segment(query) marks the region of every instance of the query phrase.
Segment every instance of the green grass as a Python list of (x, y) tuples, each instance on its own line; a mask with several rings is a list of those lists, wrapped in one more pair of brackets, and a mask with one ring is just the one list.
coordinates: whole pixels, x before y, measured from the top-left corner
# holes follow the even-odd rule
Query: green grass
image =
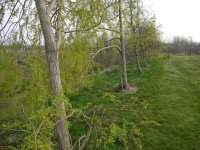
[(154, 150), (158, 149), (173, 150), (190, 150), (194, 149), (196, 150), (200, 149), (200, 76), (200, 57), (173, 57), (165, 61), (162, 72), (161, 72), (154, 76), (152, 78), (146, 86), (144, 90), (140, 91), (141, 99), (143, 93), (146, 93), (145, 97), (149, 103), (149, 107), (146, 113), (149, 118), (153, 119), (161, 124), (161, 126), (157, 128), (147, 128), (143, 129), (144, 135), (144, 139), (145, 149)]
[[(117, 99), (126, 101), (132, 97), (137, 97), (141, 101), (148, 101), (148, 108), (143, 112), (149, 120), (154, 120), (160, 124), (160, 126), (147, 125), (143, 126), (138, 123), (144, 118), (133, 118), (136, 116), (126, 113), (126, 118), (130, 121), (134, 121), (138, 124), (142, 131), (144, 136), (143, 136), (142, 140), (145, 150), (199, 150), (200, 148), (200, 76), (200, 57), (195, 56), (191, 57), (173, 57), (165, 59), (161, 58), (154, 60), (150, 69), (146, 68), (141, 76), (137, 75), (134, 64), (128, 64), (128, 70), (129, 84), (137, 86), (139, 90), (136, 94), (128, 95), (116, 90), (119, 85), (120, 79), (120, 68), (110, 73), (101, 74), (95, 77), (93, 86), (89, 89), (82, 89), (75, 96), (69, 97), (74, 107), (81, 107), (90, 102), (94, 105), (101, 105), (105, 108), (110, 108), (113, 104), (102, 96), (107, 92), (111, 93), (117, 97)], [(77, 136), (82, 134), (85, 128), (80, 126), (80, 124), (71, 128), (71, 135), (76, 134)]]

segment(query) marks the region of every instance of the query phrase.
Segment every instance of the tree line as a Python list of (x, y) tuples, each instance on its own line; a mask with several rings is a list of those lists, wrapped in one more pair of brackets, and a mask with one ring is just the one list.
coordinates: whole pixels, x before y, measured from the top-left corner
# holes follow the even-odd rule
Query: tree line
[(194, 42), (192, 39), (192, 37), (184, 38), (186, 37), (177, 37), (179, 36), (175, 37), (174, 36), (173, 40), (167, 43), (166, 44), (166, 53), (170, 54), (183, 55), (187, 55), (185, 56), (190, 55), (188, 56), (195, 55), (199, 55), (200, 53), (200, 43), (198, 42)]

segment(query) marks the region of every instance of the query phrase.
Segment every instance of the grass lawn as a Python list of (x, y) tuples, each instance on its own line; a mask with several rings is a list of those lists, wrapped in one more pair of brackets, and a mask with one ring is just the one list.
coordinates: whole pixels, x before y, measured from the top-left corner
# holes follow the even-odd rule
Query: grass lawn
[[(145, 88), (138, 93), (139, 97), (147, 99), (149, 103), (149, 107), (146, 112), (147, 116), (152, 119), (158, 122), (162, 126), (155, 128), (144, 128), (143, 131), (145, 136), (143, 140), (145, 145), (145, 149), (154, 150), (158, 149), (173, 150), (200, 150), (200, 68), (200, 57), (173, 57), (166, 60), (163, 67), (163, 70), (159, 73), (153, 76), (150, 81), (146, 84)], [(146, 93), (144, 98), (143, 93)]]
[[(106, 73), (98, 75), (95, 77), (93, 86), (89, 89), (83, 89), (74, 96), (70, 97), (73, 107), (84, 107), (89, 101), (93, 105), (101, 105), (105, 108), (111, 108), (113, 104), (103, 97), (104, 93), (112, 93), (118, 100), (122, 100), (124, 103), (133, 97), (137, 97), (141, 101), (148, 101), (148, 109), (142, 110), (144, 115), (150, 120), (154, 120), (161, 125), (157, 126), (150, 125), (144, 126), (139, 124), (139, 120), (144, 118), (134, 118), (135, 116), (128, 113), (124, 113), (126, 118), (130, 121), (137, 123), (144, 136), (142, 137), (143, 149), (148, 150), (200, 150), (200, 68), (200, 57), (195, 56), (187, 57), (180, 56), (162, 59), (164, 58), (155, 59), (152, 63), (152, 67), (144, 69), (144, 73), (139, 76), (136, 72), (134, 64), (128, 64), (128, 76), (130, 85), (136, 85), (139, 89), (136, 94), (128, 95), (117, 91), (120, 81), (120, 68), (110, 73)], [(81, 134), (85, 127), (81, 128), (80, 124), (71, 127), (71, 134)], [(119, 147), (117, 149), (124, 149)], [(116, 148), (118, 146), (112, 148), (116, 149)]]

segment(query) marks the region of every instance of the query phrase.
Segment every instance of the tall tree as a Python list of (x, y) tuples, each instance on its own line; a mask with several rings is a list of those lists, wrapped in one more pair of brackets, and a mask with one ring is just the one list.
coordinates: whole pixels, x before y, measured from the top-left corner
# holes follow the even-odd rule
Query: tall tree
[[(58, 112), (57, 120), (55, 128), (55, 132), (56, 132), (59, 144), (59, 148), (62, 150), (70, 150), (71, 148), (69, 133), (69, 132), (66, 126), (67, 125), (66, 114), (65, 105), (63, 100), (62, 99), (62, 88), (60, 72), (59, 63), (59, 59), (58, 61), (59, 55), (59, 50), (60, 44), (61, 32), (58, 30), (57, 29), (53, 35), (53, 30), (51, 26), (50, 20), (50, 16), (51, 10), (56, 6), (57, 10), (62, 9), (62, 1), (52, 0), (47, 6), (45, 1), (43, 0), (35, 0), (36, 5), (40, 21), (41, 26), (45, 41), (45, 46), (46, 58), (48, 63), (49, 75), (50, 73), (51, 86), (53, 90), (57, 106), (56, 106), (59, 113)], [(58, 29), (60, 28), (61, 14), (59, 13), (56, 21), (57, 27)]]
[(140, 28), (141, 18), (142, 10), (142, 6), (140, 6), (141, 1), (139, 0), (128, 0), (128, 7), (127, 14), (129, 14), (128, 18), (127, 20), (130, 27), (131, 32), (132, 36), (131, 34), (131, 39), (134, 44), (134, 46), (132, 43), (132, 49), (135, 55), (136, 60), (137, 72), (140, 74), (142, 71), (141, 67), (140, 62), (139, 52), (141, 47), (140, 38)]
[(121, 50), (122, 64), (122, 82), (123, 80), (122, 84), (124, 85), (122, 85), (124, 90), (129, 90), (130, 88), (129, 83), (128, 85), (127, 70), (126, 54), (126, 51), (124, 43), (124, 34), (123, 25), (122, 8), (122, 4), (121, 0), (118, 1), (119, 16), (119, 20), (120, 32), (119, 31), (120, 35), (120, 46)]
[[(121, 79), (122, 85), (122, 90), (126, 92), (126, 91), (130, 92), (135, 92), (136, 90), (135, 88), (131, 88), (128, 82), (127, 69), (126, 50), (124, 40), (124, 24), (125, 24), (124, 20), (124, 16), (125, 14), (123, 13), (125, 8), (123, 2), (120, 0), (116, 0), (118, 1), (111, 1), (107, 2), (110, 6), (111, 7), (107, 7), (107, 18), (106, 18), (104, 23), (99, 29), (105, 30), (110, 32), (109, 36), (110, 34), (111, 39), (106, 42), (116, 40), (120, 41), (119, 42), (120, 47), (116, 46), (118, 45), (113, 45), (106, 47), (100, 50), (110, 49), (109, 48), (113, 47), (118, 49), (121, 57), (122, 72)], [(116, 17), (118, 17), (118, 21), (116, 23)]]

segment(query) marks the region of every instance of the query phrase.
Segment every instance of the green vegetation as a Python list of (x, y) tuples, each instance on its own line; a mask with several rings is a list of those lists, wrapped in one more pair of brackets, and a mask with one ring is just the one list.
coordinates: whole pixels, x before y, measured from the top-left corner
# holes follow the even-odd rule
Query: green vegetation
[[(154, 58), (151, 62), (151, 68), (143, 68), (143, 73), (139, 75), (134, 63), (128, 63), (128, 76), (130, 85), (136, 85), (139, 91), (134, 94), (126, 94), (121, 91), (120, 81), (121, 68), (119, 67), (110, 72), (100, 73), (92, 77), (93, 81), (87, 86), (81, 83), (82, 87), (79, 91), (75, 91), (69, 98), (73, 107), (70, 106), (68, 114), (72, 111), (77, 111), (70, 119), (69, 129), (73, 143), (91, 130), (90, 136), (86, 145), (86, 149), (131, 149), (131, 148), (148, 150), (165, 149), (173, 150), (180, 149), (186, 150), (191, 149), (198, 150), (200, 147), (200, 130), (199, 126), (200, 122), (200, 83), (199, 72), (200, 63), (199, 56), (186, 57), (181, 56), (166, 58)], [(54, 116), (55, 112), (52, 104), (47, 104), (46, 99), (51, 99), (47, 84), (48, 83), (41, 55), (34, 53), (38, 59), (33, 59), (30, 54), (27, 60), (28, 70), (25, 72), (19, 68), (15, 62), (18, 54), (10, 56), (8, 52), (1, 63), (1, 119), (0, 142), (1, 145), (11, 145), (18, 148), (34, 148), (34, 131), (42, 125), (38, 133), (38, 145), (48, 148), (56, 146), (54, 134), (48, 131), (53, 129), (53, 123), (51, 120)], [(46, 143), (45, 137), (50, 137), (52, 140)], [(32, 77), (22, 78), (24, 73)], [(78, 144), (76, 144), (75, 149), (77, 148)], [(13, 59), (6, 59), (9, 57)]]
[[(49, 87), (49, 82), (46, 64), (44, 58), (44, 52), (33, 49), (25, 53), (27, 57), (22, 57), (21, 51), (14, 46), (9, 49), (1, 49), (0, 76), (0, 149), (4, 146), (13, 146), (19, 149), (25, 147), (28, 149), (34, 148), (34, 146), (42, 147), (48, 149), (51, 147), (55, 147), (55, 136), (52, 132), (54, 131), (54, 122), (52, 121), (55, 117), (56, 112), (54, 105), (54, 101), (51, 101), (52, 97), (52, 94)], [(72, 88), (75, 92), (76, 84), (80, 87), (90, 86), (89, 80), (85, 79), (87, 71), (88, 65), (86, 65), (89, 60), (85, 58), (86, 56), (85, 52), (83, 52), (78, 56), (74, 54), (73, 57), (66, 57), (71, 64), (64, 62), (66, 61), (62, 58), (66, 55), (70, 56), (73, 54), (66, 49), (62, 49), (62, 52), (65, 51), (60, 61), (61, 65), (61, 69), (63, 76), (63, 85), (69, 94)], [(78, 75), (81, 74), (81, 78), (75, 77), (77, 76), (71, 75), (75, 73)], [(48, 143), (46, 140), (47, 136), (50, 139)], [(68, 100), (65, 96), (63, 100)], [(82, 60), (81, 63), (77, 63), (78, 61)], [(69, 71), (71, 73), (66, 73), (65, 71)], [(72, 81), (76, 81), (74, 85)], [(66, 84), (67, 78), (68, 80)]]
[[(132, 97), (137, 97), (140, 102), (148, 102), (148, 105), (146, 109), (140, 109), (143, 113), (143, 115), (136, 115), (128, 112), (124, 114), (127, 121), (135, 121), (137, 125), (141, 128), (143, 136), (141, 136), (144, 149), (154, 150), (159, 149), (167, 149), (171, 150), (180, 149), (184, 150), (193, 149), (200, 149), (200, 130), (199, 126), (200, 122), (200, 80), (199, 76), (200, 72), (198, 68), (200, 67), (200, 62), (199, 57), (195, 56), (193, 57), (176, 57), (155, 59), (152, 63), (152, 67), (145, 69), (143, 74), (139, 76), (132, 63), (128, 65), (128, 71), (129, 79), (131, 84), (136, 84), (139, 90), (136, 94), (131, 95), (118, 92), (119, 83), (118, 82), (120, 75), (119, 68), (110, 73), (106, 73), (96, 76), (94, 80), (94, 85), (89, 89), (84, 89), (70, 98), (73, 105), (73, 107), (84, 107), (89, 101), (93, 105), (102, 105), (105, 110), (115, 106), (109, 100), (103, 97), (106, 92), (110, 93), (125, 104), (129, 102), (129, 109), (135, 110), (135, 107), (132, 107), (132, 102), (129, 101)], [(74, 126), (71, 129), (72, 135), (77, 133), (80, 134), (84, 133), (84, 128), (80, 128), (80, 126)], [(109, 120), (114, 120), (116, 116), (110, 116)], [(118, 109), (114, 110), (118, 115)], [(145, 121), (149, 122), (144, 125)]]
[(200, 127), (199, 129), (200, 121), (200, 100), (199, 102), (200, 94), (200, 80), (199, 76), (200, 72), (199, 68), (200, 66), (200, 61), (198, 56), (194, 56), (192, 57), (173, 57), (165, 61), (165, 64), (163, 69), (159, 71), (153, 76), (152, 75), (151, 81), (147, 82), (144, 90), (138, 93), (142, 99), (146, 99), (149, 103), (149, 107), (146, 113), (149, 118), (154, 120), (160, 123), (160, 127), (152, 128), (144, 128), (143, 131), (145, 136), (144, 137), (145, 149), (163, 149), (167, 150), (178, 149), (186, 150), (193, 149), (197, 150), (200, 149)]
[[(0, 149), (31, 149), (38, 150), (43, 149), (76, 150), (97, 150), (101, 149), (108, 150), (149, 149), (153, 150), (160, 149), (200, 149), (199, 106), (200, 91), (199, 67), (199, 57), (170, 57), (171, 50), (184, 47), (180, 52), (189, 52), (186, 42), (163, 43), (160, 29), (153, 14), (146, 10), (142, 0), (92, 0), (76, 1), (52, 0), (36, 0), (32, 1), (16, 0), (1, 0), (0, 5), (0, 110)], [(161, 57), (166, 45), (168, 57)], [(190, 44), (190, 56), (192, 52), (192, 38)]]
[[(1, 101), (0, 128), (4, 130), (0, 132), (0, 137), (6, 140), (0, 140), (0, 148), (35, 149), (55, 149), (66, 150), (77, 149), (82, 150), (87, 145), (87, 149), (126, 149), (133, 148), (142, 149), (142, 134), (136, 122), (151, 123), (157, 125), (157, 123), (146, 119), (142, 112), (146, 109), (147, 102), (140, 100), (135, 95), (125, 95), (128, 93), (135, 93), (137, 88), (135, 86), (137, 80), (128, 80), (127, 71), (127, 61), (133, 62), (136, 58), (138, 68), (142, 59), (148, 68), (150, 57), (158, 56), (162, 49), (161, 35), (154, 16), (149, 13), (143, 6), (142, 0), (111, 0), (107, 1), (103, 0), (68, 1), (60, 0), (36, 0), (32, 1), (14, 0), (3, 0), (0, 3), (0, 30), (1, 34), (0, 45), (0, 95)], [(115, 66), (121, 66), (120, 68), (110, 74), (98, 75), (93, 78), (94, 73)], [(133, 78), (136, 75), (131, 72), (136, 67), (133, 65), (129, 72), (129, 77)], [(86, 99), (83, 104), (78, 99), (74, 101), (78, 96), (82, 100)], [(94, 81), (94, 86), (92, 86), (91, 76)], [(82, 97), (77, 95), (75, 95), (82, 92)], [(141, 67), (138, 73), (142, 72)], [(7, 17), (3, 13), (8, 13)], [(81, 129), (88, 132), (82, 132)]]

